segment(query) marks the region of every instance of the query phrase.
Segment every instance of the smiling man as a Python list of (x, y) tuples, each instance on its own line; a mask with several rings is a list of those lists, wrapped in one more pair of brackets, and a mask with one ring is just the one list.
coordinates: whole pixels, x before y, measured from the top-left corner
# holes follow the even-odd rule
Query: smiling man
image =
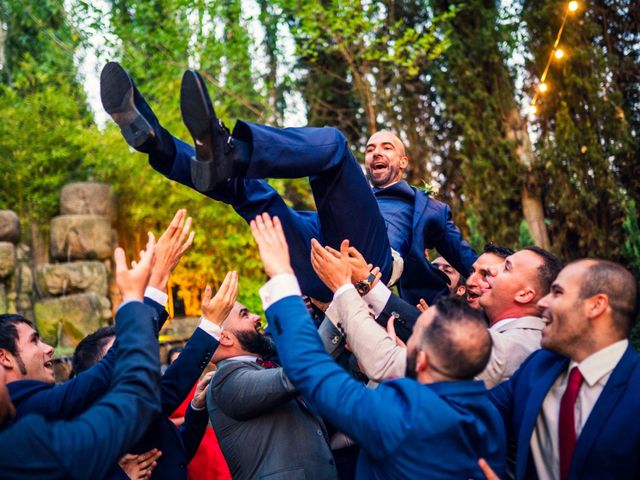
[(490, 392), (491, 398), (502, 413), (511, 438), (516, 441), (516, 479), (605, 479), (638, 478), (640, 474), (640, 417), (637, 413), (640, 402), (640, 358), (628, 339), (637, 311), (637, 283), (632, 274), (620, 265), (609, 261), (588, 259), (571, 263), (561, 271), (551, 288), (551, 292), (538, 302), (547, 325), (542, 332), (542, 349), (531, 356), (511, 379)]
[(53, 347), (43, 342), (34, 327), (32, 322), (19, 315), (11, 314), (1, 314), (0, 319), (0, 364), (4, 367), (6, 374), (6, 383), (21, 380), (34, 380), (51, 384), (54, 383), (54, 373), (52, 365)]
[[(248, 222), (263, 211), (278, 216), (282, 221), (290, 248), (292, 264), (305, 294), (321, 301), (329, 301), (331, 293), (315, 274), (309, 262), (311, 238), (316, 238), (323, 244), (338, 248), (342, 240), (349, 239), (371, 264), (380, 267), (384, 283), (397, 283), (402, 297), (414, 305), (422, 298), (431, 303), (437, 296), (448, 292), (448, 278), (424, 258), (424, 248), (434, 248), (465, 277), (477, 256), (454, 225), (449, 207), (402, 180), (409, 159), (401, 140), (393, 133), (383, 130), (373, 134), (366, 144), (365, 169), (373, 187), (373, 191), (342, 133), (336, 128), (277, 128), (238, 121), (231, 134), (217, 117), (201, 76), (195, 71), (184, 72), (181, 90), (181, 107), (183, 119), (193, 138), (194, 147), (172, 136), (160, 123), (124, 69), (118, 63), (110, 62), (103, 70), (101, 77), (101, 95), (103, 106), (120, 128), (126, 141), (135, 149), (148, 155), (151, 166), (168, 178), (193, 188), (212, 198), (229, 204)], [(294, 211), (264, 179), (308, 177), (318, 212)]]

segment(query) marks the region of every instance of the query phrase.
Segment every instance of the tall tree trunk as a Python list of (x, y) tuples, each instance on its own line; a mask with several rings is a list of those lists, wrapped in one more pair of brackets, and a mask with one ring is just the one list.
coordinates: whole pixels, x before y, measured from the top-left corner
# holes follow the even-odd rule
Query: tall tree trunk
[(514, 156), (522, 166), (525, 177), (521, 193), (522, 212), (529, 228), (530, 233), (537, 246), (549, 250), (551, 246), (545, 220), (542, 194), (532, 168), (536, 161), (529, 135), (526, 121), (521, 115), (517, 108), (512, 108), (507, 117), (506, 138), (514, 144)]

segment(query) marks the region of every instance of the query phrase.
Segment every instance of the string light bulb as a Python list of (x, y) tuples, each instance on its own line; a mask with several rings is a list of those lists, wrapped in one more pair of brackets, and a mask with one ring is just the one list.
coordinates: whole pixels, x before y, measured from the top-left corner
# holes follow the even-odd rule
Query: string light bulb
[(571, 1), (570, 1), (568, 5), (568, 9), (570, 12), (574, 12), (578, 10), (579, 5), (578, 1), (573, 0)]
[(536, 115), (538, 110), (536, 106), (534, 105), (530, 105), (529, 109), (529, 113), (533, 115)]
[(541, 82), (538, 87), (538, 91), (541, 93), (546, 93), (548, 90), (548, 86), (545, 82)]
[(558, 48), (554, 50), (554, 57), (559, 60), (563, 58), (565, 55), (564, 49)]

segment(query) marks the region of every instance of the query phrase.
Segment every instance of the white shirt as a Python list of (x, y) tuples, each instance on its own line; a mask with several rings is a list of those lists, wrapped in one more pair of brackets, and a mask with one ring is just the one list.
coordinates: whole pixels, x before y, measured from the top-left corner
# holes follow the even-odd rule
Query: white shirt
[(551, 480), (560, 478), (559, 449), (559, 433), (558, 429), (560, 404), (567, 385), (569, 372), (574, 366), (578, 367), (584, 379), (579, 391), (574, 411), (576, 430), (576, 438), (578, 438), (587, 421), (589, 416), (610, 376), (612, 371), (621, 359), (629, 344), (628, 340), (624, 339), (610, 345), (591, 355), (579, 363), (570, 362), (569, 368), (558, 377), (544, 399), (530, 443), (534, 463), (540, 480)]

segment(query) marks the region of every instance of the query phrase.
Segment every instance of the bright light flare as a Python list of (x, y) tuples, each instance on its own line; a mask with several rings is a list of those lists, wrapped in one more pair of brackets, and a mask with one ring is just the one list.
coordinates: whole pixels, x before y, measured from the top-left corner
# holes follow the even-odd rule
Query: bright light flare
[(579, 4), (578, 1), (573, 0), (569, 2), (568, 6), (568, 10), (571, 12), (575, 12), (579, 8)]
[(559, 60), (563, 58), (565, 55), (564, 49), (558, 48), (554, 51), (554, 57)]
[(544, 83), (540, 83), (538, 87), (538, 91), (541, 93), (545, 93), (548, 91), (548, 87), (549, 88), (547, 84), (543, 82)]

